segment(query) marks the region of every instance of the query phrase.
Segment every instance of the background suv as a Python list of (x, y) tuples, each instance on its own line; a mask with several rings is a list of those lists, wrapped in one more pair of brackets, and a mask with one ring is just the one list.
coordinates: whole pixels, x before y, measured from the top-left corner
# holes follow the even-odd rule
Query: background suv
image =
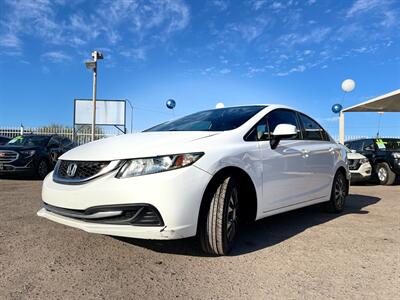
[(59, 156), (74, 147), (74, 144), (70, 139), (56, 135), (24, 135), (13, 138), (4, 145), (0, 146), (0, 175), (33, 175), (42, 180), (53, 168)]
[(369, 138), (367, 139), (359, 139), (345, 142), (345, 144), (349, 149), (354, 150), (368, 158), (372, 166), (373, 171), (379, 180), (380, 184), (387, 185), (393, 184), (398, 176), (400, 176), (400, 139), (392, 138), (379, 138), (373, 139)]

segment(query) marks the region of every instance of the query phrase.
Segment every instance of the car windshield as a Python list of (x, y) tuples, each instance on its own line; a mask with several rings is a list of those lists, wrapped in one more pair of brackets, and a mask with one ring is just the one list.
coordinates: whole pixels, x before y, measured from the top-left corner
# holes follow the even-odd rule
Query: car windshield
[(380, 150), (391, 151), (400, 151), (400, 139), (378, 139), (380, 138), (376, 139), (376, 143), (378, 147)]
[(257, 105), (259, 106), (249, 106), (235, 107), (216, 109), (199, 112), (174, 120), (163, 123), (146, 130), (144, 132), (161, 131), (225, 131), (234, 129), (240, 126), (267, 106)]
[(46, 146), (50, 138), (49, 136), (18, 136), (14, 138), (7, 143), (8, 145), (23, 146)]

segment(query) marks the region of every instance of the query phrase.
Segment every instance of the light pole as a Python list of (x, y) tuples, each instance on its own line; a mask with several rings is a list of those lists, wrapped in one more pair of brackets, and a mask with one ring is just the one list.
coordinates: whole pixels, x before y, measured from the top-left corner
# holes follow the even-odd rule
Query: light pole
[(92, 54), (93, 61), (89, 61), (85, 62), (86, 67), (93, 70), (93, 97), (92, 95), (93, 103), (93, 107), (92, 124), (92, 128), (91, 132), (92, 136), (92, 141), (96, 140), (95, 139), (95, 134), (96, 114), (96, 100), (97, 80), (97, 60), (99, 59), (103, 59), (103, 54), (97, 51), (93, 51)]

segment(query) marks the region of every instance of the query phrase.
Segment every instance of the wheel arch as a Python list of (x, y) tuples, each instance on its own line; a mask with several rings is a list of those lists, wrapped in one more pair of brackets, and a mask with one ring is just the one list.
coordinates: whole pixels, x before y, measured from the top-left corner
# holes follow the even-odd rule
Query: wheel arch
[[(239, 189), (239, 200), (242, 206), (242, 211), (244, 215), (246, 221), (255, 221), (257, 214), (258, 200), (255, 185), (249, 174), (244, 170), (236, 166), (226, 166), (215, 173), (209, 182), (203, 194), (202, 200), (199, 213), (197, 225), (197, 232), (199, 232), (199, 227), (202, 225), (211, 201), (211, 195), (222, 180), (224, 178), (228, 175), (232, 175), (236, 177), (240, 183), (238, 187)], [(243, 203), (249, 204), (244, 206), (243, 207)]]

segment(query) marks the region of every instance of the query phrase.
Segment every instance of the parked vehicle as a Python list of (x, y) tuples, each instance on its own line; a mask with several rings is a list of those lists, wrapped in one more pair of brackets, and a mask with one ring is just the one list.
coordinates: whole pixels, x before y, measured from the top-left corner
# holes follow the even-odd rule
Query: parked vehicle
[(74, 143), (72, 143), (70, 139), (56, 135), (21, 135), (10, 140), (7, 144), (0, 146), (0, 175), (32, 175), (42, 179), (52, 170), (59, 156), (74, 147)]
[(306, 115), (281, 105), (251, 105), (203, 111), (155, 126), (141, 133), (114, 137), (89, 143), (76, 148), (61, 156), (53, 173), (48, 175), (44, 181), (42, 193), (44, 203), (37, 215), (53, 221), (94, 233), (146, 239), (178, 239), (198, 235), (204, 252), (216, 255), (227, 255), (233, 244), (240, 224), (306, 206), (324, 202), (327, 208), (334, 212), (342, 212), (348, 191), (350, 175), (348, 169), (345, 148), (335, 142), (319, 124)]
[(360, 182), (367, 181), (371, 176), (372, 171), (372, 167), (368, 159), (363, 155), (353, 150), (346, 148), (349, 168), (351, 175), (351, 182)]
[(9, 137), (4, 136), (0, 136), (0, 145), (3, 145), (7, 143), (10, 139)]
[(396, 176), (400, 176), (400, 139), (388, 138), (378, 138), (374, 139), (370, 138), (371, 139), (361, 139), (345, 142), (345, 145), (349, 148), (354, 150), (368, 158), (372, 166), (373, 171), (382, 185), (390, 185), (394, 183), (396, 179)]

